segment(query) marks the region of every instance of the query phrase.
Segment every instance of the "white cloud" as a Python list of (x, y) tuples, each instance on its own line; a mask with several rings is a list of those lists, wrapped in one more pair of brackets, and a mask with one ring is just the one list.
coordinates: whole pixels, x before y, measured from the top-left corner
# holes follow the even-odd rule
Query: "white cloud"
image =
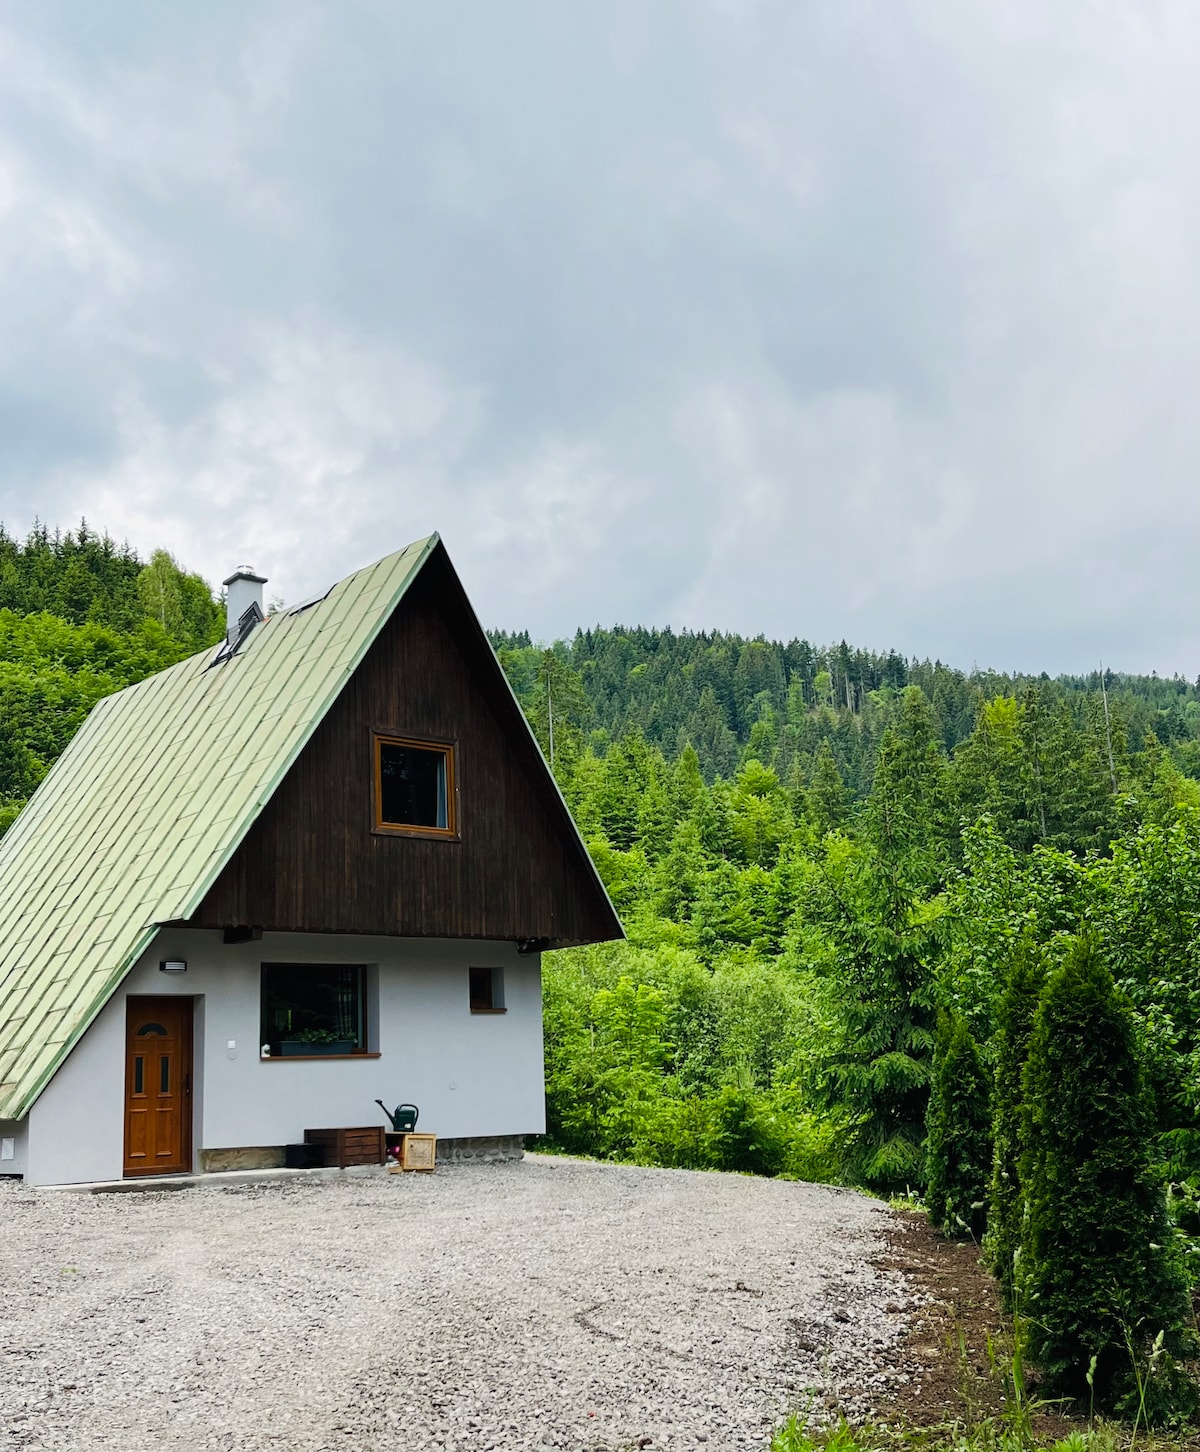
[(248, 557), (293, 598), (431, 528), (441, 528), (484, 617), (548, 636), (615, 619), (797, 634), (1050, 670), (1093, 663), (1194, 673), (1200, 663), (1196, 390), (1200, 384), (1200, 181), (1192, 157), (1200, 107), (1191, 72), (1200, 14), (1181, 6), (898, 3), (577, 4), (439, 7), (349, 0), (335, 11), (307, 0), (151, 10), (83, 0), (74, 11), (32, 10), (0, 27), (0, 514), (10, 526), (86, 517), (146, 550), (162, 543), (215, 579)]
[(272, 588), (294, 598), (433, 526), (432, 502), (454, 460), (457, 438), (470, 432), (475, 404), (469, 396), (454, 395), (433, 370), (391, 346), (372, 346), (329, 329), (301, 332), (260, 324), (235, 357), (210, 360), (209, 371), (218, 383), (212, 404), (171, 427), (134, 392), (117, 402), (118, 447), (109, 468), (75, 467), (52, 480), (53, 492), (72, 517), (82, 514), (147, 549), (157, 542), (215, 581), (247, 559), (271, 575)]

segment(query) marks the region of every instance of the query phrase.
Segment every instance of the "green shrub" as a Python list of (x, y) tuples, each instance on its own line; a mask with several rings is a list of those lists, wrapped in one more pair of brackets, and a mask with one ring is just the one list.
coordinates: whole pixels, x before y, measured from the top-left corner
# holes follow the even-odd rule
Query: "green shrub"
[(706, 1148), (709, 1167), (714, 1169), (745, 1172), (768, 1176), (778, 1175), (785, 1166), (788, 1143), (787, 1128), (761, 1096), (728, 1084), (705, 1103), (709, 1118)]
[(993, 1158), (987, 1228), (983, 1243), (986, 1262), (998, 1281), (1002, 1303), (1006, 1312), (1013, 1312), (1014, 1262), (1020, 1240), (1023, 1205), (1019, 1165), (1021, 1149), (1021, 1116), (1023, 1112), (1022, 1076), (1045, 972), (1037, 946), (1026, 937), (1017, 944), (999, 1007), (994, 1045), (996, 1054), (993, 1094)]
[[(1153, 1176), (1150, 1163), (1151, 1134), (1130, 1008), (1087, 938), (1074, 941), (1061, 968), (1049, 980), (1037, 1011), (1024, 1078), (1025, 1136), (1020, 1168), (1026, 1206), (1017, 1276), (1031, 1359), (1042, 1369), (1048, 1389), (1081, 1395), (1093, 1357), (1095, 1394), (1100, 1404), (1115, 1404), (1158, 1358), (1185, 1356), (1195, 1349), (1186, 1289), (1160, 1183)], [(1172, 1379), (1173, 1396), (1181, 1397), (1177, 1378)]]
[(782, 1107), (787, 1116), (789, 1131), (782, 1174), (790, 1179), (826, 1184), (838, 1183), (840, 1162), (839, 1148), (840, 1134), (838, 1124), (828, 1117), (821, 1117), (810, 1111), (789, 1108), (785, 1103)]
[(992, 1157), (989, 1082), (977, 1045), (963, 1017), (944, 1015), (939, 1022), (927, 1119), (927, 1177), (926, 1200), (931, 1220), (944, 1234), (980, 1236), (983, 1232), (988, 1179)]

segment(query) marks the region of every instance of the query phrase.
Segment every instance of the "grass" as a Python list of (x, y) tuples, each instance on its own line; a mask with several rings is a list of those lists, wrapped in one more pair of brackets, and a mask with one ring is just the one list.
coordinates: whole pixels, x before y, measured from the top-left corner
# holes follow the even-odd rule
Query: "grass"
[[(962, 1331), (949, 1347), (958, 1358), (960, 1415), (937, 1425), (918, 1425), (899, 1420), (852, 1424), (844, 1420), (831, 1427), (813, 1424), (806, 1413), (793, 1413), (773, 1435), (768, 1452), (1180, 1452), (1200, 1446), (1194, 1429), (1171, 1433), (1148, 1428), (1143, 1397), (1132, 1423), (1106, 1421), (1089, 1410), (1086, 1420), (1064, 1432), (1062, 1404), (1040, 1400), (1029, 1395), (1017, 1336), (1003, 1338), (1004, 1344), (988, 1342), (990, 1374), (986, 1379), (972, 1369)], [(1048, 1435), (1036, 1425), (1046, 1412), (1054, 1415), (1058, 1433)], [(982, 1407), (999, 1404), (999, 1411), (985, 1412)]]
[(1185, 1447), (1195, 1447), (1194, 1442), (1160, 1433), (1137, 1432), (1126, 1425), (1097, 1420), (1056, 1439), (1038, 1439), (1028, 1427), (1009, 1423), (1005, 1418), (985, 1417), (973, 1425), (960, 1419), (937, 1427), (912, 1427), (877, 1424), (852, 1425), (844, 1422), (833, 1428), (810, 1427), (800, 1415), (792, 1415), (773, 1435), (769, 1452), (1180, 1452)]

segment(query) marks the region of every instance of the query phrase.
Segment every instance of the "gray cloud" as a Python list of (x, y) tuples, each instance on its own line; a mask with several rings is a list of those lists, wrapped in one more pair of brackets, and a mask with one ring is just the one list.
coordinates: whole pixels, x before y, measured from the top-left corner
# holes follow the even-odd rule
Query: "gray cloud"
[(0, 511), (10, 527), (86, 517), (146, 550), (162, 543), (213, 579), (249, 558), (291, 599), (430, 528), (441, 529), (483, 617), (551, 636), (597, 620), (710, 626), (894, 647), (953, 660), (1051, 670), (1111, 665), (1195, 674), (1200, 662), (1196, 464), (1200, 460), (1197, 115), (1192, 79), (1200, 16), (1181, 6), (1078, 5), (656, 0), (425, 4), (410, 0), (164, 6), (84, 2), (0, 10)]

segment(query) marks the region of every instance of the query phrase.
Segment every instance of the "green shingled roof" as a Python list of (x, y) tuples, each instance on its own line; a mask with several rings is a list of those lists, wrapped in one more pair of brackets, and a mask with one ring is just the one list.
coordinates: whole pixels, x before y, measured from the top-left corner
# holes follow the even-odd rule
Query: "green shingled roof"
[(156, 925), (191, 917), (439, 541), (436, 534), (342, 580), (313, 608), (276, 615), (253, 631), (237, 655), (213, 667), (214, 651), (207, 651), (99, 702), (0, 845), (0, 1119), (21, 1118), (155, 935)]

